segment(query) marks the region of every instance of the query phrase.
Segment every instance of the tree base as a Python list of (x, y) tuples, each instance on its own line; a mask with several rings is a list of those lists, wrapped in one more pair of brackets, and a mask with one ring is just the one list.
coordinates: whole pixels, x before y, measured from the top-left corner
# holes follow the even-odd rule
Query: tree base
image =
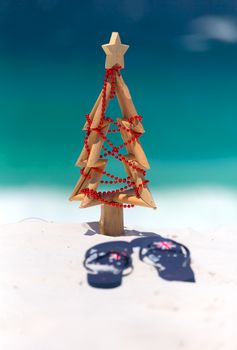
[(102, 204), (101, 207), (101, 216), (99, 225), (100, 229), (100, 233), (105, 235), (112, 236), (119, 236), (124, 235), (124, 227), (123, 212), (123, 208), (118, 207), (114, 207), (109, 205)]

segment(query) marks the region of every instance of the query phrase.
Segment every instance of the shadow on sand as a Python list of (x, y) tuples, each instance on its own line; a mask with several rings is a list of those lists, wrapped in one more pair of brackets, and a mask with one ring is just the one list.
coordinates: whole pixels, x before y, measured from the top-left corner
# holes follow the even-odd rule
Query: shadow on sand
[[(159, 235), (153, 232), (146, 232), (135, 230), (130, 230), (125, 228), (125, 232), (124, 236), (119, 236), (121, 237), (134, 236), (145, 237), (149, 237), (153, 236), (155, 237), (159, 236)], [(88, 228), (84, 235), (88, 236), (92, 236), (98, 234), (100, 234), (99, 229), (99, 223), (97, 222), (87, 222), (86, 224)]]

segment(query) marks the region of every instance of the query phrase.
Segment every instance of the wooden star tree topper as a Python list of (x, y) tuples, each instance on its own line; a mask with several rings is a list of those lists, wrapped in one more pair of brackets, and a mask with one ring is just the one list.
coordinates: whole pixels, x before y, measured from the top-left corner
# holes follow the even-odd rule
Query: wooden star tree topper
[(111, 68), (116, 65), (118, 65), (122, 68), (124, 68), (124, 55), (128, 49), (129, 45), (122, 44), (121, 41), (120, 37), (118, 32), (112, 32), (110, 40), (111, 41), (107, 44), (102, 45), (102, 47), (106, 54), (106, 57), (105, 68)]

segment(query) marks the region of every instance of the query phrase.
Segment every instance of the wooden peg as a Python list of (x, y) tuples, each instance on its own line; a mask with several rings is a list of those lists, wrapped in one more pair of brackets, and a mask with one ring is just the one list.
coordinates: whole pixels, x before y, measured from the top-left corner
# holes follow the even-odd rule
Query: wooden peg
[[(91, 111), (89, 115), (90, 120), (92, 121), (94, 117), (94, 115), (97, 109), (102, 97), (102, 91), (101, 91)], [(83, 130), (86, 130), (87, 128), (87, 121), (84, 125)]]
[(139, 190), (139, 194), (142, 200), (150, 207), (156, 209), (156, 205), (149, 189), (146, 185), (144, 186), (142, 186), (140, 192)]
[[(101, 203), (101, 201), (94, 199), (90, 198), (92, 199), (89, 201), (87, 196), (84, 196), (82, 199), (82, 201), (79, 207), (79, 208), (83, 208), (82, 209), (94, 206), (100, 205)], [(87, 197), (86, 201), (83, 200)]]
[(82, 175), (81, 175), (72, 192), (69, 198), (69, 200), (77, 200), (74, 197), (79, 194), (79, 191), (84, 188), (85, 188), (89, 181), (89, 179), (88, 177), (90, 174), (91, 169), (89, 168), (85, 168), (84, 170), (84, 174), (88, 176), (86, 177)]
[(85, 195), (82, 193), (78, 193), (80, 194), (77, 194), (71, 197), (70, 200), (73, 201), (82, 201), (83, 200)]
[(113, 198), (113, 201), (120, 203), (126, 204), (135, 205), (146, 207), (150, 207), (150, 205), (149, 205), (140, 198), (137, 198), (134, 190), (127, 190), (122, 193), (115, 194)]
[[(139, 140), (137, 138), (137, 140), (130, 142), (132, 143), (127, 143), (126, 150), (127, 148), (128, 153), (134, 154), (134, 155), (136, 159), (143, 168), (149, 169), (150, 167), (144, 151), (141, 145)], [(131, 134), (126, 131), (122, 129), (121, 130), (121, 135), (124, 142), (126, 142), (132, 138)], [(127, 127), (125, 128), (130, 129), (130, 123), (125, 120), (121, 118), (117, 118), (117, 120), (121, 125)]]
[[(101, 119), (102, 111), (102, 97), (99, 102), (96, 110), (94, 116), (91, 126), (91, 129), (96, 128), (98, 127)], [(106, 109), (110, 98), (111, 88), (111, 82), (109, 81), (108, 80), (106, 88), (105, 101), (105, 111)]]
[[(106, 162), (106, 159), (98, 159), (98, 161), (94, 163), (93, 167), (99, 167), (103, 166)], [(87, 162), (88, 161), (85, 161), (81, 164), (84, 164), (81, 166), (85, 167), (88, 167)]]
[[(90, 167), (94, 166), (94, 165), (99, 159), (101, 149), (104, 142), (104, 138), (103, 140), (99, 133), (97, 133), (97, 135), (91, 147), (91, 149), (89, 157), (87, 162), (87, 166)], [(109, 121), (108, 124), (100, 130), (105, 136), (107, 133), (110, 125)]]
[[(103, 174), (102, 174), (101, 170), (104, 170), (105, 166), (106, 168), (107, 160), (105, 160), (105, 164), (103, 166), (96, 168), (92, 168), (90, 173), (91, 179), (90, 177), (90, 181), (87, 187), (90, 190), (94, 190), (95, 192), (99, 184), (101, 178)], [(93, 197), (88, 196), (86, 195), (81, 203), (81, 206), (79, 207), (83, 208), (87, 207), (89, 203), (93, 201)]]
[[(84, 175), (81, 175), (76, 185), (75, 186), (71, 195), (69, 198), (69, 200), (81, 200), (80, 197), (76, 197), (79, 193), (81, 189), (85, 188), (89, 182), (90, 181), (89, 176), (91, 176), (91, 168), (87, 166), (86, 162), (84, 162), (84, 169), (83, 171)], [(99, 159), (94, 165), (94, 167), (105, 167), (107, 162), (107, 160), (103, 159)]]
[[(146, 184), (143, 184), (144, 180), (144, 177), (142, 173), (131, 167), (127, 165), (125, 161), (123, 161), (124, 166), (128, 175), (129, 176), (130, 176), (135, 183), (136, 188), (137, 187), (139, 186), (139, 194), (141, 198), (147, 205), (148, 206), (152, 208), (156, 208), (156, 205), (150, 192)], [(124, 157), (130, 161), (131, 163), (137, 167), (140, 164), (135, 160), (135, 156), (131, 157), (131, 155), (125, 155)]]
[[(85, 146), (86, 145), (84, 145), (81, 153), (78, 158), (76, 162), (76, 166), (83, 166), (84, 163), (88, 161), (89, 155)], [(94, 130), (91, 130), (91, 131), (88, 138), (88, 145), (90, 149), (91, 149), (95, 142), (98, 137), (98, 132)], [(111, 123), (105, 120), (102, 126), (102, 128), (110, 124)]]
[[(123, 115), (127, 120), (134, 116), (139, 115), (138, 114), (133, 103), (129, 90), (127, 86), (124, 82), (122, 78), (121, 73), (120, 76), (117, 72), (116, 76), (115, 85), (115, 89), (119, 104), (122, 111)], [(144, 133), (144, 129), (141, 122), (139, 120), (135, 120), (132, 124), (132, 127), (134, 131), (140, 133)]]

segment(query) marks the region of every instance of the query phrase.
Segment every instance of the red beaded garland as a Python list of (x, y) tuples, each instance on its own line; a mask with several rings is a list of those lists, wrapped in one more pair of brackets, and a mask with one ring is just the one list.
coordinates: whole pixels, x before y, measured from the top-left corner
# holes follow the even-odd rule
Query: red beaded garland
[[(116, 66), (110, 69), (106, 69), (102, 91), (101, 112), (101, 117), (98, 126), (92, 130), (96, 131), (101, 137), (112, 149), (110, 150), (103, 145), (104, 154), (100, 155), (100, 159), (109, 155), (120, 161), (125, 163), (130, 167), (140, 172), (145, 176), (146, 174), (145, 170), (136, 165), (131, 161), (118, 151), (131, 143), (137, 141), (141, 135), (130, 128), (125, 127), (121, 122), (115, 121), (109, 117), (105, 117), (107, 84), (110, 78), (111, 88), (109, 98), (113, 99), (115, 95), (115, 88), (116, 72), (120, 72), (121, 66)], [(122, 208), (133, 208), (135, 205), (128, 205), (106, 200), (101, 196), (104, 196), (122, 192), (130, 188), (134, 189), (137, 198), (141, 198), (139, 192), (145, 184), (146, 185), (149, 181), (147, 180), (142, 181), (137, 187), (134, 181), (131, 181), (131, 177), (121, 178), (108, 173), (101, 168), (93, 167), (92, 169), (114, 180), (101, 180), (100, 184), (113, 184), (124, 183), (125, 186), (115, 190), (99, 192), (88, 188), (84, 188), (79, 192), (100, 201), (104, 204)], [(108, 133), (112, 133), (121, 132), (121, 129), (132, 135), (129, 139), (118, 146), (115, 146), (106, 136), (102, 131), (104, 121), (107, 121), (112, 124), (116, 128), (108, 130)], [(90, 152), (88, 141), (91, 131), (91, 126), (92, 122), (90, 119), (90, 114), (86, 114), (86, 134), (84, 140), (85, 148), (89, 156)], [(139, 121), (143, 120), (141, 116), (135, 115), (127, 120), (131, 124), (137, 120)], [(91, 179), (91, 175), (84, 173), (85, 167), (79, 172), (86, 178)]]

